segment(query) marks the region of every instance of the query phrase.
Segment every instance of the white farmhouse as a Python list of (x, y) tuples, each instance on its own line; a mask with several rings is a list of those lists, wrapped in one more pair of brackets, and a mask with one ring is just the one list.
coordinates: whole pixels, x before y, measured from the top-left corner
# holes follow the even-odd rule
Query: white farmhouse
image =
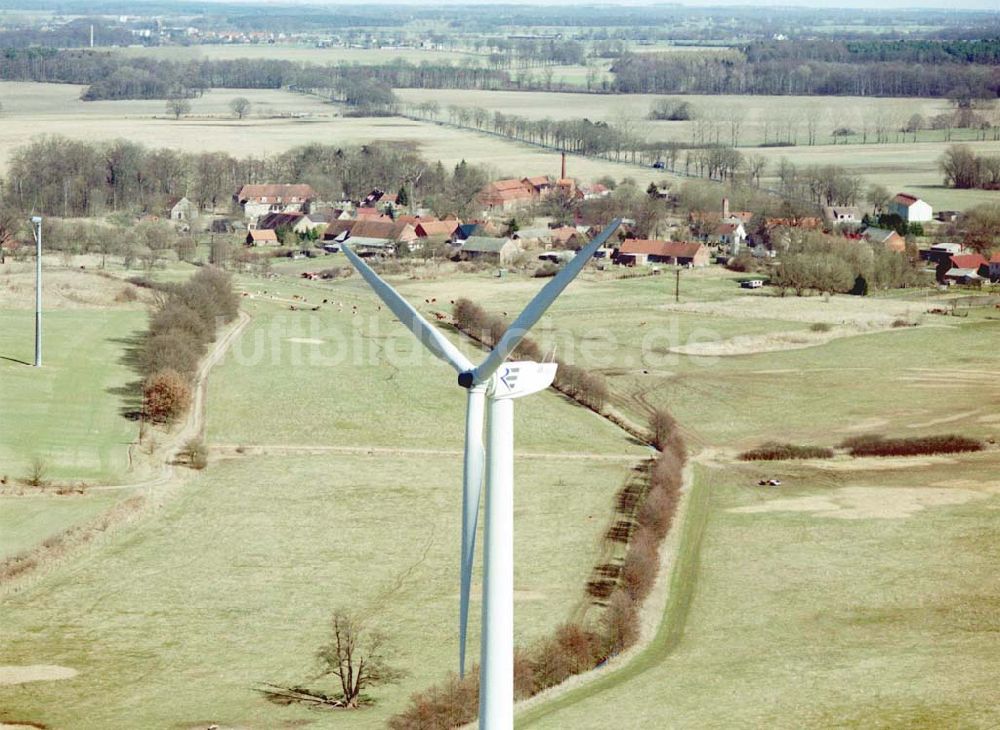
[(899, 216), (904, 221), (908, 223), (917, 223), (928, 222), (933, 219), (932, 207), (924, 201), (914, 196), (904, 193), (899, 193), (891, 199), (888, 205), (888, 212)]
[(242, 207), (246, 219), (254, 220), (268, 213), (281, 213), (304, 212), (308, 210), (309, 203), (316, 197), (311, 185), (303, 184), (259, 184), (257, 185), (244, 185), (235, 196), (236, 202)]

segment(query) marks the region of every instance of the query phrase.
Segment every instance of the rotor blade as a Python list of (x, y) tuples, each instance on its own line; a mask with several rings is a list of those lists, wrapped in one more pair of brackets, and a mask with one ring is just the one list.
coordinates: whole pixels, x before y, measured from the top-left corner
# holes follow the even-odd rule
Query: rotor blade
[(473, 381), (476, 385), (489, 379), (517, 346), (527, 333), (537, 322), (557, 297), (579, 273), (597, 250), (608, 240), (621, 224), (621, 219), (615, 219), (596, 237), (579, 251), (575, 257), (538, 293), (509, 327), (485, 360), (473, 372)]
[(472, 576), (479, 509), (482, 489), (485, 458), (483, 444), (483, 432), (485, 397), (484, 388), (471, 388), (468, 392), (466, 422), (466, 438), (463, 483), (462, 518), (462, 540), (460, 566), (460, 592), (459, 665), (460, 677), (464, 677), (466, 652), (466, 641)]
[(349, 260), (379, 297), (409, 330), (435, 355), (449, 364), (459, 373), (467, 372), (473, 368), (472, 363), (442, 334), (417, 312), (417, 310), (404, 299), (388, 284), (384, 281), (355, 253), (345, 243), (340, 246)]

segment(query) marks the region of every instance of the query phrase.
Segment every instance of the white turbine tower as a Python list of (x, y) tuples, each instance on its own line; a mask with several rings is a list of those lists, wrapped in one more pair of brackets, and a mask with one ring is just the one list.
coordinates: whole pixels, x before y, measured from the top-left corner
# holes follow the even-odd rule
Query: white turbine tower
[[(459, 671), (464, 676), (469, 602), (479, 508), (485, 466), (486, 480), (483, 573), (482, 630), (481, 636), (479, 726), (484, 730), (512, 728), (513, 722), (513, 399), (543, 390), (553, 381), (557, 369), (555, 363), (505, 362), (530, 329), (621, 223), (617, 219), (585, 247), (534, 297), (479, 366), (475, 366), (439, 331), (430, 324), (347, 245), (341, 245), (345, 255), (394, 314), (431, 352), (458, 371), (458, 384), (467, 390), (467, 401), (463, 483), (460, 582)], [(486, 418), (486, 449), (483, 445), (484, 414)]]

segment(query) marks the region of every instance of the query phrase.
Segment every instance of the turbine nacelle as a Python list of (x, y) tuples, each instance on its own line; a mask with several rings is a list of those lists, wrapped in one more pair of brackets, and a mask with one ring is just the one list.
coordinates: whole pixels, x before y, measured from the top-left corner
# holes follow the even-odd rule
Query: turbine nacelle
[(515, 399), (544, 390), (553, 383), (557, 370), (557, 363), (539, 363), (532, 361), (506, 362), (484, 383), (475, 383), (475, 371), (466, 371), (459, 374), (458, 382), (461, 388), (483, 390), (490, 397), (496, 399)]
[(539, 363), (530, 361), (511, 362), (501, 366), (491, 379), (487, 394), (494, 399), (515, 399), (541, 391), (548, 387), (554, 380), (557, 369), (556, 363)]

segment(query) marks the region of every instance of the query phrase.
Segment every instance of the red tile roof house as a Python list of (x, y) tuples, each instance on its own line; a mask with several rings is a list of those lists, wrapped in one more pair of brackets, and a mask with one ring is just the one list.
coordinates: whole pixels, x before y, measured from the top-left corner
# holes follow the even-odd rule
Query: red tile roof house
[(323, 236), (323, 241), (348, 241), (352, 238), (384, 239), (407, 245), (413, 251), (422, 244), (412, 225), (408, 223), (389, 220), (363, 220), (333, 221), (327, 226)]
[(309, 184), (267, 184), (255, 185), (244, 185), (236, 195), (236, 200), (243, 210), (246, 218), (255, 220), (266, 213), (273, 212), (302, 212), (308, 209), (309, 202), (317, 196)]
[(508, 179), (491, 182), (479, 193), (479, 200), (484, 207), (490, 210), (499, 209), (504, 211), (526, 206), (537, 200), (538, 196), (534, 188), (523, 180), (513, 179)]
[(943, 275), (943, 280), (958, 283), (972, 283), (981, 281), (984, 274), (988, 274), (990, 266), (988, 261), (982, 255), (978, 254), (963, 254), (951, 256), (950, 261), (950, 267)]
[(627, 266), (640, 266), (649, 263), (658, 263), (673, 264), (685, 266), (705, 266), (709, 264), (710, 256), (708, 248), (700, 243), (693, 243), (637, 239), (626, 239), (622, 244), (615, 259), (616, 263)]
[(567, 226), (563, 226), (551, 230), (552, 245), (564, 248), (574, 247), (583, 243), (583, 235), (573, 227)]
[(445, 221), (431, 220), (421, 220), (415, 224), (415, 232), (418, 237), (422, 238), (435, 237), (450, 238), (460, 226), (460, 222), (456, 220)]
[(276, 231), (272, 229), (253, 229), (248, 232), (245, 243), (249, 246), (279, 246), (280, 244)]
[(545, 175), (522, 178), (521, 182), (531, 187), (537, 196), (544, 197), (550, 193), (554, 186), (552, 179)]

